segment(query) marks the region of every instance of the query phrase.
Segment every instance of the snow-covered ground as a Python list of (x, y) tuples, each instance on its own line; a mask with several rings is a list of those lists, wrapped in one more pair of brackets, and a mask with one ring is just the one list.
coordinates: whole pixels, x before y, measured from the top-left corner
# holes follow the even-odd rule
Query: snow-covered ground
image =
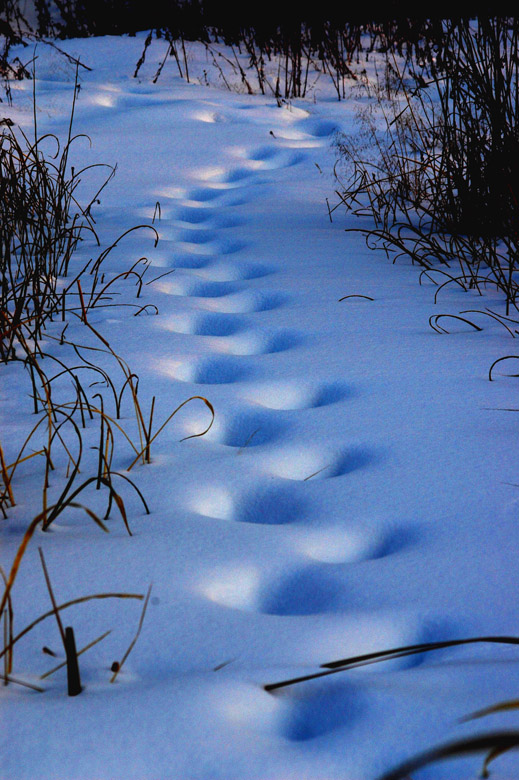
[[(131, 473), (151, 507), (147, 516), (129, 487), (125, 497), (133, 537), (113, 513), (108, 536), (77, 511), (60, 517), (46, 534), (39, 530), (30, 543), (13, 590), (16, 632), (51, 607), (37, 551), (42, 547), (58, 602), (103, 592), (152, 593), (139, 640), (113, 685), (110, 668), (135, 636), (142, 603), (94, 600), (66, 612), (81, 647), (110, 628), (112, 634), (80, 658), (84, 693), (68, 698), (65, 669), (42, 682), (44, 694), (12, 684), (0, 691), (1, 777), (7, 779), (370, 780), (417, 752), (458, 737), (516, 726), (518, 715), (512, 711), (474, 723), (460, 723), (460, 717), (519, 693), (519, 665), (514, 647), (475, 644), (341, 673), (267, 693), (265, 684), (318, 671), (322, 662), (408, 644), (463, 637), (519, 634), (518, 491), (517, 417), (501, 409), (516, 407), (516, 380), (498, 371), (489, 383), (487, 370), (496, 358), (516, 351), (510, 336), (494, 320), (476, 315), (481, 333), (452, 320), (450, 335), (434, 333), (427, 321), (432, 314), (503, 305), (490, 289), (484, 301), (452, 284), (433, 302), (435, 287), (404, 259), (394, 266), (366, 248), (362, 236), (343, 230), (359, 223), (337, 209), (330, 223), (326, 200), (334, 201), (334, 132), (353, 132), (358, 96), (339, 103), (324, 76), (313, 82), (307, 98), (278, 105), (274, 97), (224, 90), (202, 46), (190, 45), (191, 71), (209, 84), (184, 82), (169, 63), (156, 85), (151, 81), (164, 50), (155, 43), (137, 80), (131, 77), (145, 36), (60, 42), (93, 70), (82, 72), (74, 129), (91, 137), (74, 143), (72, 164), (117, 163), (117, 171), (93, 212), (103, 248), (129, 227), (150, 222), (159, 201), (158, 247), (149, 228), (133, 232), (106, 258), (107, 275), (127, 270), (143, 255), (152, 262), (146, 280), (171, 272), (144, 288), (139, 303), (156, 305), (159, 315), (133, 317), (133, 308), (98, 308), (89, 319), (140, 378), (139, 393), (147, 409), (154, 395), (157, 426), (188, 396), (205, 396), (215, 408), (215, 422), (206, 436), (178, 441), (208, 426), (211, 415), (202, 401), (192, 401), (179, 412), (152, 445), (152, 464), (135, 466)], [(75, 69), (53, 50), (39, 45), (36, 84), (38, 131), (66, 135)], [(34, 423), (28, 385), (20, 364), (1, 367), (0, 438), (9, 461)], [(1, 526), (1, 565), (8, 571), (27, 525), (40, 509), (42, 466), (32, 460), (13, 485), (18, 503)], [(39, 685), (39, 675), (63, 659), (56, 622), (47, 619), (16, 645), (13, 676)], [(468, 780), (477, 776), (482, 758), (478, 756), (431, 766), (412, 777)], [(32, 125), (32, 81), (13, 83), (14, 107), (0, 107), (28, 132)], [(508, 780), (519, 773), (517, 754), (509, 753), (495, 761), (492, 777)], [(134, 458), (121, 441), (114, 466), (123, 472)], [(134, 302), (134, 286), (127, 280), (119, 285), (120, 301)], [(84, 326), (72, 319), (66, 335), (85, 341)], [(101, 182), (101, 169), (85, 175), (85, 194)], [(83, 260), (100, 252), (92, 243), (79, 251)], [(41, 652), (44, 645), (62, 657), (53, 659)]]

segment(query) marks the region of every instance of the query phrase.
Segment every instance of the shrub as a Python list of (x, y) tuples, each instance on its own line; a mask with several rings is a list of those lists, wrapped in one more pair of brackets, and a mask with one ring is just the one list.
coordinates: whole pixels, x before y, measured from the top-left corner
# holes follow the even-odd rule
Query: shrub
[(363, 145), (343, 137), (337, 144), (342, 168), (338, 168), (339, 196), (347, 208), (374, 219), (375, 229), (363, 229), (371, 246), (381, 246), (395, 259), (404, 254), (428, 270), (439, 264), (452, 270), (452, 275), (462, 286), (480, 288), (487, 283), (495, 284), (505, 293), (508, 314), (511, 306), (516, 308), (517, 288), (516, 272), (519, 255), (519, 235), (517, 231), (519, 162), (519, 76), (517, 55), (519, 19), (497, 17), (492, 19), (444, 21), (442, 36), (437, 38), (431, 67), (419, 74), (413, 71), (414, 85), (409, 78), (409, 70), (400, 73), (393, 58), (391, 65), (402, 91), (391, 96), (378, 92), (378, 107), (386, 126), (381, 138), (374, 116), (366, 111), (362, 121), (364, 134), (369, 141)]

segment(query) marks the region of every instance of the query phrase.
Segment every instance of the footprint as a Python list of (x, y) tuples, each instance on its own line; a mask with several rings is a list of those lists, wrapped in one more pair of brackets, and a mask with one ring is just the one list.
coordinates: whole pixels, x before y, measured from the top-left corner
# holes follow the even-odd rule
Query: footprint
[[(429, 615), (424, 618), (414, 644), (426, 644), (444, 640), (463, 635), (463, 630), (451, 619), (440, 616)], [(399, 662), (400, 668), (407, 669), (415, 668), (427, 664), (436, 664), (440, 662), (443, 657), (448, 658), (453, 651), (448, 648), (432, 651), (430, 652), (420, 653), (402, 658)], [(456, 652), (459, 659), (459, 648)]]
[(383, 558), (392, 555), (398, 554), (411, 548), (419, 542), (421, 535), (417, 529), (410, 526), (402, 526), (386, 533), (385, 537), (381, 539), (379, 544), (375, 550), (372, 557), (375, 559)]
[(215, 346), (219, 351), (237, 355), (255, 355), (276, 353), (290, 349), (304, 342), (304, 335), (291, 331), (280, 331), (277, 333), (270, 333), (259, 330), (252, 330), (223, 340)]
[(305, 129), (308, 133), (317, 138), (324, 138), (332, 135), (340, 130), (337, 124), (331, 120), (321, 119), (310, 119), (305, 121), (304, 126)]
[(212, 168), (200, 174), (200, 178), (212, 182), (219, 184), (232, 185), (239, 185), (244, 181), (248, 179), (253, 175), (253, 171), (245, 167), (238, 167), (228, 170), (222, 169), (224, 168), (216, 169)]
[[(204, 268), (209, 262), (209, 256), (193, 254), (177, 254), (173, 249), (170, 253), (165, 248), (165, 242), (161, 241), (162, 250), (154, 252), (153, 259), (153, 267), (174, 269), (178, 268), (198, 270)], [(168, 289), (164, 281), (166, 277), (163, 277), (163, 279), (154, 283), (154, 289), (167, 293)]]
[(269, 454), (269, 458), (266, 464), (269, 471), (279, 477), (293, 480), (306, 481), (336, 477), (350, 473), (373, 462), (373, 455), (366, 449), (359, 447), (352, 447), (341, 452), (331, 451), (324, 448), (315, 448), (290, 446)]
[(205, 438), (230, 447), (238, 448), (239, 452), (262, 445), (278, 438), (282, 431), (282, 426), (267, 413), (260, 413), (253, 411), (233, 412), (226, 418), (219, 415)]
[(234, 284), (226, 282), (193, 282), (190, 287), (188, 294), (190, 297), (209, 298), (218, 298), (229, 294), (237, 289)]
[(118, 105), (126, 110), (137, 109), (141, 109), (153, 106), (161, 106), (166, 104), (169, 106), (179, 101), (172, 101), (163, 97), (149, 93), (140, 93), (132, 90), (126, 94), (122, 94)]
[(278, 694), (278, 697), (290, 706), (281, 730), (284, 736), (292, 742), (306, 742), (312, 740), (355, 722), (363, 709), (359, 689), (343, 679), (337, 679), (325, 678), (294, 687)]
[[(177, 231), (175, 237), (177, 241), (193, 244), (204, 244), (213, 243), (218, 240), (218, 234), (212, 230), (192, 228), (190, 229)], [(164, 236), (167, 238), (170, 236)]]
[(296, 164), (305, 158), (301, 153), (299, 153), (285, 149), (278, 149), (272, 146), (263, 145), (248, 152), (245, 156), (253, 163), (255, 168), (265, 170), (273, 170), (288, 167)]
[[(209, 227), (215, 229), (224, 229), (238, 226), (244, 224), (244, 218), (235, 214), (219, 213), (215, 208), (214, 210), (197, 206), (180, 206), (175, 213), (176, 221), (181, 226)], [(162, 209), (162, 217), (171, 217), (171, 210)], [(145, 214), (153, 218), (154, 209), (149, 208)]]
[(238, 215), (233, 213), (219, 213), (214, 216), (213, 222), (215, 226), (219, 229), (226, 229), (236, 227), (245, 224), (246, 221), (244, 217)]
[(192, 115), (192, 118), (198, 121), (205, 123), (220, 123), (228, 121), (226, 117), (222, 114), (216, 111), (213, 111), (209, 109), (205, 109), (194, 112)]
[(279, 156), (279, 151), (274, 146), (262, 145), (250, 151), (247, 155), (248, 159), (255, 161), (269, 161), (275, 159)]
[(176, 201), (186, 197), (186, 192), (185, 188), (174, 186), (164, 186), (150, 192), (151, 197), (155, 199), (166, 199), (166, 201)]
[(245, 611), (253, 611), (268, 615), (285, 616), (301, 616), (322, 614), (336, 609), (339, 602), (340, 588), (336, 579), (328, 572), (323, 571), (323, 565), (313, 566), (287, 576), (275, 583), (262, 586), (260, 572), (254, 565), (225, 566), (212, 572), (202, 584), (200, 588), (207, 598), (224, 606)]
[(277, 486), (263, 485), (247, 492), (236, 501), (233, 514), (233, 518), (239, 522), (266, 525), (283, 525), (303, 521), (308, 514), (308, 504), (301, 495), (299, 490), (295, 490), (293, 486), (282, 484)]
[(161, 220), (167, 221), (173, 216), (173, 208), (170, 206), (160, 204), (160, 212), (155, 203), (153, 204), (139, 208), (135, 210), (136, 215), (142, 219), (152, 221), (155, 227), (159, 229), (161, 224)]
[(225, 191), (220, 188), (207, 186), (208, 187), (201, 187), (193, 189), (188, 193), (187, 198), (190, 201), (202, 203), (208, 203), (221, 198)]
[(207, 308), (224, 313), (246, 313), (259, 312), (277, 308), (288, 300), (288, 297), (282, 293), (274, 292), (268, 292), (253, 290), (245, 290), (221, 298), (215, 301), (208, 301), (203, 305)]
[(205, 223), (212, 218), (211, 211), (202, 208), (183, 206), (176, 211), (177, 219), (181, 222), (183, 222), (196, 225)]
[(196, 384), (224, 384), (236, 382), (247, 377), (250, 372), (242, 363), (226, 357), (203, 357), (182, 361), (165, 361), (160, 364), (159, 368), (161, 372), (180, 381)]
[(172, 332), (206, 336), (210, 336), (225, 337), (236, 334), (245, 329), (246, 325), (245, 321), (235, 315), (190, 312), (170, 316), (161, 323), (163, 328)]
[(240, 188), (223, 183), (219, 184), (215, 182), (206, 186), (198, 187), (188, 191), (183, 197), (183, 206), (203, 208), (210, 210), (217, 207), (232, 206), (238, 206), (247, 203), (250, 199), (250, 195), (245, 193), (247, 188)]
[(238, 495), (232, 495), (229, 490), (217, 484), (202, 486), (197, 489), (196, 494), (189, 499), (188, 505), (191, 510), (206, 517), (218, 519), (233, 520), (237, 522), (264, 525), (282, 525), (301, 522), (307, 517), (309, 512), (308, 503), (301, 495), (301, 491), (290, 485), (284, 484), (273, 485), (268, 482), (258, 486), (255, 482), (254, 486)]
[(170, 277), (162, 280), (162, 284), (159, 287), (160, 291), (175, 296), (206, 298), (216, 298), (226, 296), (230, 293), (234, 292), (237, 288), (233, 283), (225, 282), (207, 282), (199, 281), (190, 277), (182, 277), (178, 278)]
[(341, 589), (337, 576), (333, 576), (322, 564), (313, 564), (293, 573), (287, 575), (274, 585), (270, 584), (265, 587), (260, 595), (259, 608), (262, 613), (282, 616), (311, 615), (325, 613), (337, 609), (341, 602)]
[(270, 409), (289, 410), (315, 408), (338, 402), (351, 395), (351, 390), (344, 384), (339, 382), (333, 383), (318, 383), (310, 384), (302, 382), (289, 382), (278, 381), (267, 383), (263, 383), (247, 388), (243, 395), (248, 400)]
[(279, 129), (275, 133), (277, 137), (289, 142), (288, 146), (294, 148), (308, 148), (321, 147), (327, 142), (325, 140), (341, 129), (332, 120), (314, 119), (307, 119), (294, 126)]
[(223, 255), (227, 255), (239, 252), (246, 247), (246, 243), (228, 238), (223, 238), (216, 234), (209, 231), (193, 231), (183, 231), (176, 237), (177, 245), (182, 250), (187, 252), (206, 256)]
[(206, 266), (201, 276), (204, 276), (214, 281), (226, 281), (251, 280), (269, 275), (274, 272), (270, 267), (256, 263), (239, 263), (226, 260), (212, 263)]
[(302, 528), (295, 546), (303, 554), (309, 558), (324, 563), (353, 563), (372, 559), (376, 557), (380, 540), (374, 532), (370, 529), (352, 526), (347, 528), (330, 526), (326, 528)]

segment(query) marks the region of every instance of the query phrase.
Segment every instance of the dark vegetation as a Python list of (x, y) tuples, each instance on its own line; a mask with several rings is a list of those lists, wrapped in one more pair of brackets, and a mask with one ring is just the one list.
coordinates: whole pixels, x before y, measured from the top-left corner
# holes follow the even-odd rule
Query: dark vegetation
[[(90, 3), (79, 0), (34, 0), (33, 14), (23, 15), (16, 0), (7, 0), (0, 23), (5, 45), (0, 56), (0, 76), (25, 77), (28, 64), (10, 60), (9, 51), (14, 44), (34, 38), (64, 38), (126, 33), (132, 35), (141, 30), (150, 30), (141, 59), (137, 65), (137, 73), (154, 38), (165, 39), (169, 45), (165, 61), (170, 57), (174, 59), (181, 75), (189, 80), (189, 70), (184, 45), (186, 41), (202, 41), (212, 52), (212, 45), (222, 43), (231, 48), (232, 60), (248, 90), (275, 94), (278, 98), (304, 97), (307, 89), (309, 68), (316, 67), (332, 79), (339, 99), (345, 98), (345, 80), (356, 77), (351, 65), (374, 52), (395, 52), (407, 62), (433, 62), (435, 45), (443, 39), (442, 17), (452, 12), (451, 6), (445, 2), (435, 4), (433, 15), (419, 17), (410, 1), (371, 5), (362, 12), (355, 8), (339, 7), (335, 4), (304, 11), (292, 3), (278, 3), (268, 0), (260, 5), (249, 4), (242, 7), (238, 15), (231, 5), (214, 0), (178, 0), (167, 3), (155, 0), (144, 4), (138, 0), (94, 0)], [(265, 76), (265, 65), (274, 61), (279, 66), (278, 76), (273, 81)], [(246, 55), (249, 67), (243, 68), (235, 54)]]
[[(435, 59), (410, 73), (392, 56), (388, 59), (384, 81), (372, 95), (376, 106), (373, 113), (366, 111), (360, 120), (361, 128), (358, 138), (337, 138), (340, 161), (337, 168), (338, 194), (343, 205), (369, 222), (362, 230), (370, 247), (383, 249), (394, 262), (405, 256), (423, 269), (419, 280), (437, 284), (436, 303), (442, 290), (452, 285), (482, 297), (486, 289), (500, 290), (506, 306), (501, 314), (487, 308), (478, 313), (500, 322), (513, 337), (517, 334), (519, 250), (518, 216), (519, 212), (519, 62), (518, 58), (519, 22), (516, 18), (497, 17), (474, 20), (443, 21), (441, 45), (435, 45)], [(475, 317), (473, 304), (460, 314), (472, 314), (469, 323), (479, 330), (480, 315)], [(448, 315), (433, 315), (430, 326), (438, 332), (447, 332), (438, 320)], [(382, 132), (376, 122), (382, 119)]]
[[(137, 464), (151, 463), (151, 445), (180, 408), (197, 397), (210, 410), (209, 427), (215, 414), (209, 401), (198, 396), (186, 400), (157, 425), (154, 417), (155, 397), (147, 409), (139, 393), (139, 378), (91, 321), (93, 313), (108, 307), (128, 308), (135, 317), (158, 312), (153, 304), (142, 301), (148, 280), (149, 261), (143, 256), (119, 274), (104, 270), (109, 254), (128, 233), (142, 229), (150, 233), (155, 246), (159, 237), (153, 225), (135, 225), (102, 251), (91, 211), (115, 169), (83, 204), (79, 200), (80, 183), (89, 170), (72, 166), (72, 148), (82, 137), (73, 135), (74, 104), (78, 81), (76, 77), (68, 134), (64, 140), (50, 134), (39, 136), (35, 117), (34, 138), (27, 138), (21, 129), (6, 124), (0, 135), (0, 364), (21, 367), (20, 384), (25, 380), (35, 419), (18, 451), (4, 453), (0, 445), (0, 512), (5, 520), (17, 501), (17, 488), (23, 485), (23, 471), (34, 463), (41, 463), (41, 507), (25, 506), (33, 513), (8, 574), (0, 570), (5, 587), (0, 599), (0, 617), (4, 626), (1, 656), (4, 660), (3, 682), (21, 682), (12, 676), (14, 644), (33, 626), (14, 636), (11, 592), (27, 547), (36, 530), (47, 531), (61, 515), (81, 514), (107, 533), (109, 519), (115, 511), (131, 537), (127, 506), (131, 495), (146, 513), (150, 513), (147, 503), (130, 472)], [(70, 696), (81, 692), (77, 656), (101, 639), (76, 652), (73, 631), (63, 628), (57, 607), (42, 556), (45, 578), (65, 649)], [(77, 259), (78, 244), (90, 240), (95, 255), (86, 262)], [(121, 289), (133, 285), (136, 302), (120, 301)], [(122, 445), (130, 451), (123, 468), (119, 451)], [(96, 451), (96, 457), (87, 456), (90, 449)], [(84, 596), (78, 603), (92, 599)]]

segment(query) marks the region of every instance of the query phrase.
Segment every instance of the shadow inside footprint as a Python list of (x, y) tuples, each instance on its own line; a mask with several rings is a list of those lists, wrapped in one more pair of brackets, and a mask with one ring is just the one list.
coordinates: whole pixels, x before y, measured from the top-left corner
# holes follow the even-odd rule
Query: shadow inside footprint
[(419, 541), (420, 535), (417, 528), (407, 526), (395, 529), (389, 532), (375, 551), (373, 555), (373, 559), (378, 559), (402, 552), (414, 546)]
[(200, 255), (186, 254), (173, 256), (170, 261), (169, 259), (168, 265), (174, 268), (196, 269), (200, 269), (207, 266), (208, 260)]
[(337, 458), (335, 462), (330, 465), (327, 472), (327, 477), (341, 476), (363, 468), (368, 465), (372, 464), (375, 460), (374, 454), (367, 449), (360, 447), (352, 447)]
[(316, 120), (305, 125), (305, 130), (317, 138), (323, 138), (331, 135), (339, 131), (337, 124), (330, 120)]
[(247, 368), (233, 360), (220, 357), (202, 359), (199, 361), (181, 363), (176, 365), (168, 372), (178, 380), (198, 384), (224, 384), (238, 381), (247, 376), (248, 372)]
[(316, 408), (336, 403), (346, 398), (351, 397), (352, 393), (351, 389), (342, 383), (338, 382), (334, 382), (320, 387), (316, 392), (312, 405)]
[(261, 611), (266, 614), (285, 616), (306, 615), (318, 614), (330, 611), (337, 606), (340, 589), (336, 578), (326, 571), (322, 564), (307, 567), (282, 579), (277, 585), (267, 589), (263, 596), (261, 604)]
[(222, 194), (222, 190), (217, 188), (207, 187), (201, 187), (193, 190), (188, 196), (190, 201), (204, 203), (212, 201), (219, 198)]
[(192, 207), (182, 207), (177, 210), (177, 219), (182, 222), (194, 225), (199, 225), (209, 220), (211, 216), (207, 209)]
[[(463, 631), (459, 631), (459, 626), (455, 625), (451, 619), (443, 617), (436, 617), (429, 616), (424, 621), (415, 644), (427, 644), (449, 640), (463, 635)], [(427, 652), (414, 654), (396, 661), (400, 668), (409, 669), (424, 665), (430, 663), (434, 665), (440, 662), (444, 658), (452, 657), (453, 652), (460, 658), (460, 648), (445, 648)]]
[[(358, 693), (348, 682), (327, 680), (305, 684), (305, 691), (301, 688), (295, 693), (289, 694), (291, 706), (283, 728), (284, 736), (289, 740), (295, 742), (308, 741), (324, 735), (352, 722), (357, 716), (360, 711)], [(288, 698), (287, 694), (283, 694), (283, 699)]]
[(270, 336), (267, 342), (265, 352), (275, 353), (287, 350), (303, 344), (306, 337), (302, 333), (286, 330), (288, 331), (281, 331)]
[(192, 282), (189, 286), (186, 294), (191, 297), (212, 298), (219, 298), (235, 292), (237, 288), (236, 285), (231, 282)]
[(231, 314), (206, 314), (199, 317), (193, 332), (197, 335), (222, 336), (227, 336), (236, 334), (243, 330), (246, 326), (243, 320)]
[(307, 504), (301, 497), (298, 491), (294, 490), (291, 486), (283, 485), (279, 486), (264, 486), (244, 496), (236, 508), (235, 518), (240, 522), (270, 525), (281, 525), (296, 522), (303, 519), (307, 511)]
[(284, 304), (289, 299), (286, 295), (282, 293), (251, 290), (243, 290), (236, 293), (221, 298), (217, 305), (219, 311), (229, 313), (247, 313), (260, 312), (274, 309)]
[(241, 414), (234, 414), (221, 426), (214, 427), (215, 432), (213, 437), (217, 439), (219, 443), (229, 446), (239, 448), (240, 453), (246, 449), (264, 444), (274, 440), (280, 435), (282, 429), (278, 421), (273, 420), (271, 415), (254, 412), (245, 412)]

